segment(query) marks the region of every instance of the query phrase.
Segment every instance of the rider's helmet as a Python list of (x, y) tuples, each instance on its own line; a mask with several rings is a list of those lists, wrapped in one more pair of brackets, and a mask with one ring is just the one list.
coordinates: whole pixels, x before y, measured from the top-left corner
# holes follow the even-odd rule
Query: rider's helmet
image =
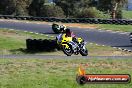
[(60, 28), (61, 31), (63, 31), (67, 28), (66, 27), (65, 25), (61, 25)]
[(67, 28), (66, 31), (66, 35), (67, 37), (71, 37), (71, 33), (70, 29)]

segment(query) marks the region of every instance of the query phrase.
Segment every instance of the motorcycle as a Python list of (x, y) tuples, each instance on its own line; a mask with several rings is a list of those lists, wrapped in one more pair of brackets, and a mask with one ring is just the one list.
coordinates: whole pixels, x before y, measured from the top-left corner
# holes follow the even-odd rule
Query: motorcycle
[(58, 44), (61, 48), (65, 55), (66, 53), (67, 56), (71, 56), (73, 54), (78, 55), (79, 53), (83, 56), (87, 56), (88, 55), (88, 51), (85, 45), (86, 45), (86, 41), (85, 43), (84, 40), (82, 38), (78, 38), (76, 39), (72, 37), (65, 37), (66, 34), (63, 34), (61, 38), (62, 38), (60, 42), (58, 40), (57, 42)]
[(65, 33), (66, 29), (66, 26), (64, 25), (60, 25), (53, 23), (52, 26), (52, 30), (57, 34), (61, 33)]

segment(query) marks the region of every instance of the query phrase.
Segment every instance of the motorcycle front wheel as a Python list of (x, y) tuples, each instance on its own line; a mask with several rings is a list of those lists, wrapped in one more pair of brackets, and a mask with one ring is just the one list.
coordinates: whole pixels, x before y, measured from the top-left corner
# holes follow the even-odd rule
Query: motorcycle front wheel
[(80, 52), (81, 55), (83, 56), (87, 56), (88, 55), (88, 51), (86, 47), (85, 49), (81, 49)]
[(62, 49), (65, 55), (66, 53), (67, 56), (71, 56), (73, 53), (73, 52), (70, 46), (69, 47), (63, 46), (62, 45)]

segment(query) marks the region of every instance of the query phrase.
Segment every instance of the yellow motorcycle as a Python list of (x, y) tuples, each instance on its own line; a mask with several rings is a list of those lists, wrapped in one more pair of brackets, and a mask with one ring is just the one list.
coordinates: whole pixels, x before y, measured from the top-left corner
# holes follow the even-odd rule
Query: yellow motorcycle
[(86, 45), (86, 41), (85, 43), (84, 40), (81, 38), (76, 38), (76, 39), (72, 37), (66, 37), (66, 34), (62, 34), (61, 36), (61, 40), (60, 42), (57, 38), (57, 43), (61, 48), (65, 55), (66, 53), (67, 56), (71, 56), (73, 54), (78, 55), (79, 53), (83, 56), (87, 56), (88, 55), (88, 51), (85, 45)]

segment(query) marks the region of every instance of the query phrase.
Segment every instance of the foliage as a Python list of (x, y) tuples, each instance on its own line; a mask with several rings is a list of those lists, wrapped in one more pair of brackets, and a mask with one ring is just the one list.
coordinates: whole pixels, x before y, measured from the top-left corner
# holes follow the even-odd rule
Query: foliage
[(49, 17), (65, 17), (64, 14), (63, 10), (61, 10), (63, 9), (58, 6), (52, 5), (46, 5), (44, 6), (43, 6), (41, 11), (40, 16)]
[(10, 15), (14, 13), (15, 9), (15, 1), (13, 0), (3, 0), (1, 1), (0, 2), (0, 14), (6, 15)]
[(33, 0), (30, 5), (29, 8), (29, 14), (33, 16), (40, 16), (41, 11), (45, 2), (45, 0)]
[(98, 10), (94, 7), (92, 7), (84, 9), (80, 12), (79, 13), (77, 17), (82, 18), (109, 18), (111, 17), (107, 14), (102, 13), (104, 12)]
[(75, 16), (77, 12), (81, 9), (83, 9), (89, 7), (90, 1), (91, 0), (57, 0), (55, 1), (56, 5), (60, 6), (63, 10), (66, 16), (66, 17), (70, 17)]
[(126, 6), (127, 0), (100, 0), (99, 2), (98, 9), (101, 9), (99, 10), (104, 11), (108, 13), (111, 13), (113, 19), (114, 18), (122, 18), (122, 9), (124, 6), (125, 4)]
[[(25, 16), (29, 15), (32, 16), (38, 16), (55, 17), (80, 17), (84, 16), (89, 17), (98, 17), (109, 18), (109, 15), (106, 15), (109, 14), (111, 14), (113, 18), (122, 18), (122, 7), (126, 4), (128, 0), (99, 0), (99, 2), (96, 0), (53, 0), (54, 2), (53, 4), (49, 3), (48, 5), (45, 5), (48, 0), (1, 0), (0, 3), (0, 14), (3, 15), (8, 15)], [(97, 11), (96, 9), (92, 9), (92, 7), (96, 7), (98, 9)], [(105, 15), (104, 17), (104, 13), (108, 13)], [(101, 14), (96, 14), (96, 13), (100, 13)], [(99, 12), (102, 11), (104, 12)], [(89, 12), (91, 13), (88, 13)]]

